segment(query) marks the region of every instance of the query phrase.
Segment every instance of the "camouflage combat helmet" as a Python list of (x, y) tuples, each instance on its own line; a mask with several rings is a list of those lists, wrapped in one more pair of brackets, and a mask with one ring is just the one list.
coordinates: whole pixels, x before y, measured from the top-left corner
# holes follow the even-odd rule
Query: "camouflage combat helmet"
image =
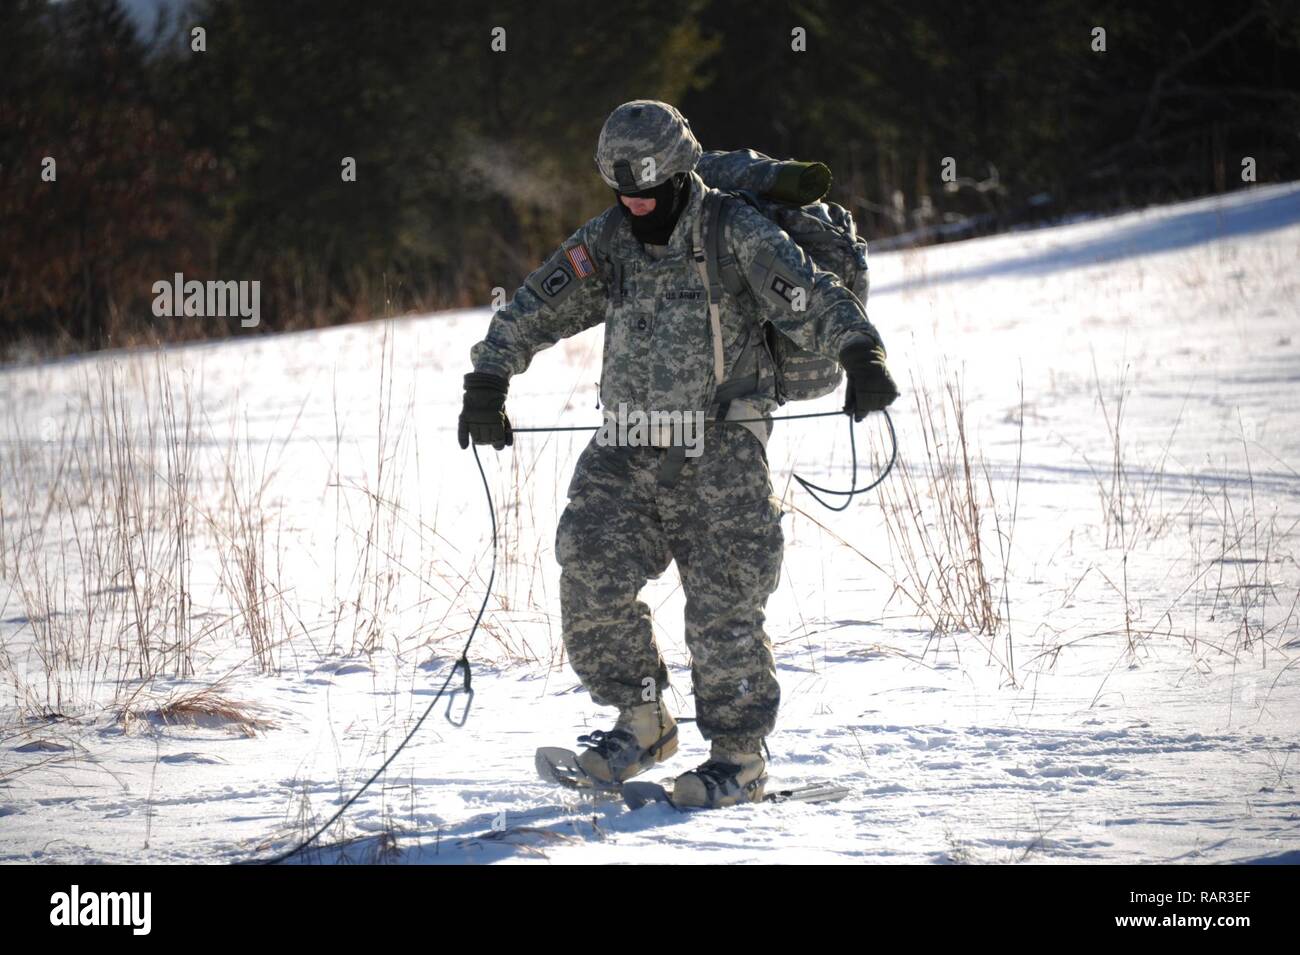
[(689, 122), (674, 106), (654, 100), (635, 100), (620, 106), (611, 113), (601, 130), (595, 155), (596, 164), (603, 180), (612, 188), (621, 192), (640, 192), (656, 187), (677, 174), (692, 171), (702, 154), (702, 148), (690, 128)]

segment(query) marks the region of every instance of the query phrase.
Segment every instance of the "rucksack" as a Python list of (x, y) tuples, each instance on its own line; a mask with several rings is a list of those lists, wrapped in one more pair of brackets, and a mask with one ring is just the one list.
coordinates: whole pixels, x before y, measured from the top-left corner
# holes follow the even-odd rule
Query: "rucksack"
[[(852, 215), (839, 204), (823, 201), (801, 206), (763, 196), (748, 190), (722, 190), (709, 193), (702, 214), (703, 274), (717, 338), (716, 308), (723, 292), (752, 302), (755, 298), (730, 249), (720, 248), (727, 223), (740, 202), (748, 205), (783, 229), (821, 269), (834, 273), (865, 307), (868, 290), (867, 242), (858, 235)], [(814, 399), (835, 392), (843, 378), (840, 363), (799, 346), (769, 323), (763, 323), (761, 342), (751, 342), (747, 347), (765, 347), (775, 370), (777, 402)], [(622, 216), (610, 215), (597, 241), (597, 256), (610, 262), (614, 272), (610, 294), (618, 300), (622, 293), (622, 264), (611, 257), (612, 238)], [(754, 381), (729, 380), (718, 384), (714, 400), (724, 413), (729, 402), (753, 393)]]
[[(763, 197), (745, 189), (709, 194), (703, 211), (705, 256), (709, 284), (713, 286), (715, 277), (729, 294), (753, 300), (753, 294), (730, 250), (721, 249), (721, 238), (736, 204), (744, 202), (785, 231), (821, 269), (835, 274), (865, 307), (869, 287), (867, 242), (858, 235), (851, 213), (837, 203), (822, 201), (803, 206)], [(777, 403), (818, 398), (837, 390), (843, 376), (839, 362), (801, 347), (769, 323), (763, 323), (763, 339), (776, 371)]]

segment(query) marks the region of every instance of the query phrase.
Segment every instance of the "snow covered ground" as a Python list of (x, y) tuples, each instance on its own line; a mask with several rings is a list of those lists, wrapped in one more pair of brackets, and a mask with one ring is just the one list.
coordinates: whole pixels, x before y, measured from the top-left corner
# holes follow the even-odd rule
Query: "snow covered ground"
[[(563, 662), (553, 538), (568, 477), (586, 434), (520, 436), (512, 452), (482, 454), (501, 520), (501, 560), (483, 628), (473, 647), (475, 699), (463, 728), (450, 724), (440, 702), (412, 743), (305, 861), (496, 862), (1300, 862), (1300, 535), (1300, 186), (1294, 183), (1078, 224), (873, 258), (870, 308), (905, 396), (895, 406), (901, 463), (887, 484), (840, 515), (821, 510), (789, 478), (791, 470), (835, 487), (850, 479), (843, 421), (783, 424), (769, 448), (775, 486), (788, 505), (784, 579), (768, 610), (785, 695), (769, 771), (784, 782), (837, 779), (854, 792), (836, 805), (758, 805), (700, 814), (589, 799), (534, 780), (532, 752), (607, 723)], [(0, 372), (0, 859), (11, 862), (231, 862), (284, 850), (327, 817), (383, 761), (423, 712), (458, 655), (485, 588), (492, 543), (474, 458), (454, 445), (461, 376), (490, 313), (479, 310), (143, 353), (113, 353)], [(594, 422), (599, 329), (545, 352), (513, 387), (508, 409), (516, 426)], [(673, 675), (677, 712), (692, 714), (676, 570), (646, 588)], [(687, 723), (679, 755), (651, 780), (694, 766), (707, 748)], [(954, 512), (978, 508), (980, 562)], [(876, 421), (859, 427), (878, 464), (885, 444)], [(961, 408), (971, 465), (967, 481), (954, 407)]]

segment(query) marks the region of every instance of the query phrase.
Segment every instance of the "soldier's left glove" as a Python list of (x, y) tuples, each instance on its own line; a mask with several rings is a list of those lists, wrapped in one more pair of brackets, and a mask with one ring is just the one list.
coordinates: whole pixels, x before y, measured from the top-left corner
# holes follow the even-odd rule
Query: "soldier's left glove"
[(467, 448), (471, 437), (476, 445), (491, 444), (497, 451), (513, 443), (512, 429), (504, 408), (508, 387), (507, 379), (488, 373), (473, 372), (466, 375), (464, 381), (465, 389), (463, 407), (458, 423), (458, 441), (462, 449)]
[(818, 202), (829, 190), (832, 180), (831, 171), (825, 164), (818, 162), (811, 163), (791, 161), (781, 163), (774, 183), (767, 195), (771, 198), (802, 205)]
[(845, 410), (853, 414), (855, 421), (861, 421), (869, 412), (883, 410), (898, 397), (899, 392), (885, 364), (886, 358), (883, 346), (878, 344), (856, 343), (847, 346), (840, 352), (840, 361), (844, 368), (848, 379)]

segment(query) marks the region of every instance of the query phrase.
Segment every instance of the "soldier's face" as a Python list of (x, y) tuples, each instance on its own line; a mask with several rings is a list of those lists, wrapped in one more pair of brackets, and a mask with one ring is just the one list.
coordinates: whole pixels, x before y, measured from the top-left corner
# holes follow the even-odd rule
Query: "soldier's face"
[(656, 199), (652, 198), (637, 198), (626, 196), (620, 196), (620, 200), (632, 215), (639, 216), (643, 216), (648, 214), (654, 210), (656, 206)]

